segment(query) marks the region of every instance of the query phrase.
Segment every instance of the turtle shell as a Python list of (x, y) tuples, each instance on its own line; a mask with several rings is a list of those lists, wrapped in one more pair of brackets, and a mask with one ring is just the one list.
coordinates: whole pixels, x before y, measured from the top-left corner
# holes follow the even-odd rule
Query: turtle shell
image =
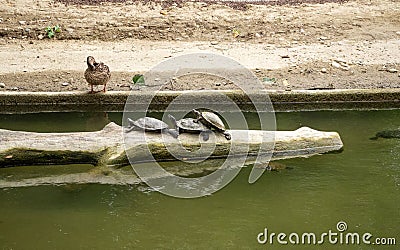
[(149, 117), (145, 117), (143, 118), (139, 118), (138, 120), (134, 121), (129, 118), (128, 119), (129, 124), (144, 130), (149, 131), (160, 131), (168, 128), (168, 125), (164, 122), (155, 118)]
[(216, 129), (221, 131), (225, 131), (226, 129), (224, 124), (219, 116), (214, 113), (210, 112), (201, 112), (201, 116), (208, 124)]
[(178, 127), (179, 128), (186, 131), (197, 132), (207, 131), (208, 129), (205, 125), (200, 122), (195, 122), (195, 119), (191, 118), (184, 118), (180, 120), (176, 122), (176, 123)]

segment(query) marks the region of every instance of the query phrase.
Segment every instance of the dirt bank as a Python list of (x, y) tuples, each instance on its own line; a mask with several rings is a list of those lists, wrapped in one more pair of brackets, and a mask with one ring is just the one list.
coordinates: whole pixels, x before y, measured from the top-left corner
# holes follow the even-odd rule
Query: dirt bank
[[(105, 3), (98, 5), (74, 5), (51, 1), (18, 1), (0, 0), (0, 84), (0, 91), (54, 91), (87, 90), (83, 76), (86, 56), (92, 55), (109, 65), (112, 71), (112, 79), (109, 85), (109, 90), (129, 90), (133, 74), (141, 73), (168, 58), (193, 52), (210, 52), (228, 56), (242, 63), (256, 74), (268, 89), (353, 88), (400, 88), (400, 7), (397, 1), (384, 0), (374, 1), (349, 1), (345, 3), (305, 4), (273, 6), (250, 5), (244, 10), (236, 10), (224, 5), (200, 3), (184, 3), (181, 7), (173, 5), (166, 7), (156, 4), (143, 4), (139, 2)], [(231, 89), (235, 86), (220, 79), (192, 76), (178, 79), (175, 85), (163, 89)], [(45, 27), (59, 25), (62, 30), (51, 39), (46, 37)]]

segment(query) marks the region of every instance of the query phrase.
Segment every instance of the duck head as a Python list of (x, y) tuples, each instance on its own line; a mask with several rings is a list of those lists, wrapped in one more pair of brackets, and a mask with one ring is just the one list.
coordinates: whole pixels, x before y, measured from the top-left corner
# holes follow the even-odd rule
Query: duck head
[(97, 64), (94, 58), (95, 57), (89, 56), (87, 58), (87, 65), (89, 69), (90, 67), (93, 71), (95, 69), (95, 65)]

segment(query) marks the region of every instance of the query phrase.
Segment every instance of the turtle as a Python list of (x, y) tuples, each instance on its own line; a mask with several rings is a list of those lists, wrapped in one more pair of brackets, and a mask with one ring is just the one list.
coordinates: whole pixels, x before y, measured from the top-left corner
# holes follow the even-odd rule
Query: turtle
[(202, 133), (203, 140), (206, 141), (209, 139), (209, 135), (212, 131), (202, 123), (200, 122), (195, 122), (195, 119), (191, 118), (184, 118), (177, 121), (174, 116), (173, 117), (170, 113), (168, 116), (174, 124), (175, 128), (179, 134), (183, 132), (190, 133), (198, 133), (198, 134)]
[(375, 137), (369, 138), (372, 140), (377, 140), (379, 138), (400, 138), (400, 129), (396, 129), (398, 130), (388, 130), (380, 131), (376, 133)]
[(93, 88), (94, 85), (103, 85), (103, 92), (106, 92), (106, 85), (110, 79), (111, 78), (111, 74), (108, 66), (101, 62), (97, 63), (94, 58), (95, 57), (89, 56), (87, 58), (87, 64), (88, 68), (86, 70), (84, 74), (84, 76), (86, 80), (91, 87), (91, 89), (90, 93), (94, 93)]
[(218, 115), (214, 113), (205, 111), (201, 112), (193, 108), (192, 112), (196, 115), (197, 118), (193, 121), (196, 122), (201, 122), (206, 126), (211, 129), (213, 128), (214, 129), (219, 132), (223, 134), (227, 140), (231, 140), (231, 135), (227, 132), (224, 124)]
[(133, 130), (142, 130), (152, 132), (157, 132), (164, 133), (164, 132), (168, 133), (174, 137), (175, 138), (179, 137), (178, 136), (178, 132), (174, 129), (169, 129), (168, 125), (164, 122), (155, 118), (149, 117), (138, 118), (140, 119), (133, 121), (132, 119), (128, 118), (127, 117), (128, 125), (129, 123), (128, 128), (125, 132), (129, 132)]

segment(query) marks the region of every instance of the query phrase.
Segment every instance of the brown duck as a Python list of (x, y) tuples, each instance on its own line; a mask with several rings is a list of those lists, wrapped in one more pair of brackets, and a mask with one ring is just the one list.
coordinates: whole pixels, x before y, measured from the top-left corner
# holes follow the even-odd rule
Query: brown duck
[(87, 64), (88, 68), (86, 70), (84, 74), (86, 80), (89, 84), (91, 86), (91, 90), (90, 93), (94, 93), (93, 88), (94, 85), (104, 85), (103, 90), (103, 92), (106, 92), (106, 85), (110, 79), (111, 75), (110, 71), (108, 66), (101, 62), (97, 63), (94, 58), (95, 57), (89, 56), (87, 58)]

